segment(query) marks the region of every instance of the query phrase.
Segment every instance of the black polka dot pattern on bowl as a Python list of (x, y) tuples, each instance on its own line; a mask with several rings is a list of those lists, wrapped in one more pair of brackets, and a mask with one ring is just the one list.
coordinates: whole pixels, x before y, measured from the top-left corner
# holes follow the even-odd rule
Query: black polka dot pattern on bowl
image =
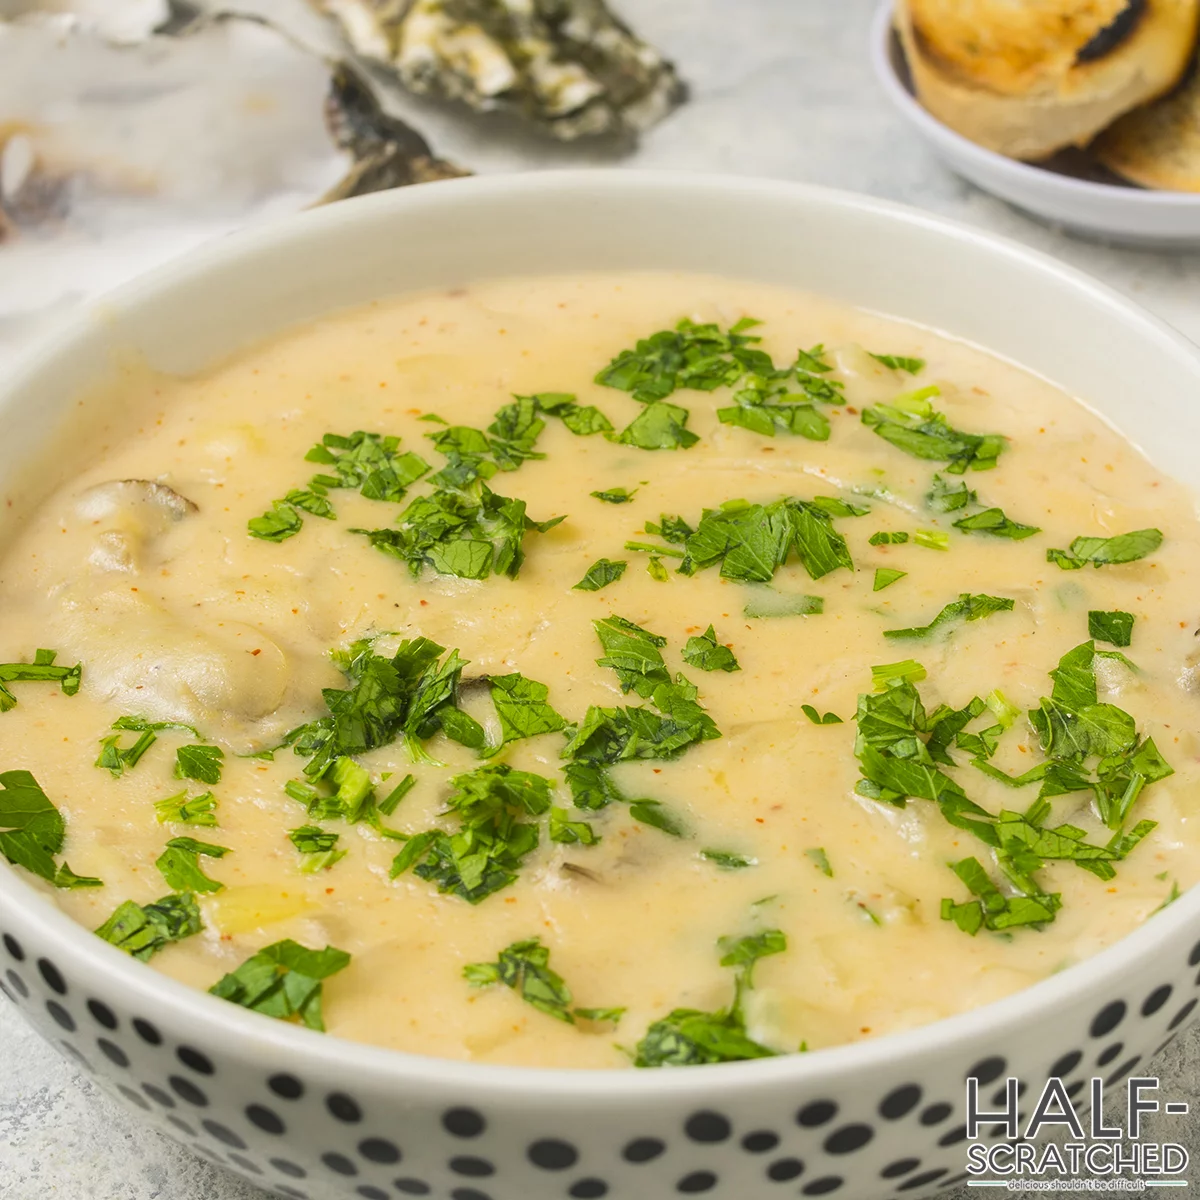
[[(57, 957), (12, 931), (0, 931), (0, 973), (7, 993), (87, 1073), (98, 1076), (123, 1103), (172, 1132), (195, 1152), (283, 1195), (357, 1197), (442, 1197), (451, 1200), (502, 1200), (525, 1194), (576, 1200), (642, 1200), (673, 1195), (738, 1200), (745, 1196), (843, 1196), (866, 1200), (942, 1192), (963, 1182), (965, 1080), (976, 1079), (984, 1099), (1002, 1107), (1011, 1074), (1025, 1103), (1051, 1074), (1086, 1108), (1091, 1075), (1102, 1075), (1110, 1088), (1121, 1084), (1198, 1015), (1192, 975), (1200, 962), (1200, 943), (1188, 949), (1187, 973), (1149, 981), (1136, 994), (1097, 996), (1070, 1029), (1058, 1027), (1033, 1050), (1007, 1039), (1002, 1053), (978, 1042), (957, 1061), (939, 1059), (936, 1070), (910, 1060), (906, 1073), (880, 1080), (874, 1090), (831, 1087), (783, 1097), (774, 1110), (746, 1111), (715, 1087), (696, 1087), (693, 1104), (669, 1112), (632, 1106), (628, 1117), (612, 1115), (598, 1127), (571, 1119), (544, 1120), (538, 1129), (515, 1106), (495, 1109), (463, 1099), (431, 1109), (410, 1093), (398, 1107), (387, 1092), (309, 1075), (301, 1060), (254, 1071), (223, 1047), (176, 1028), (164, 1014), (132, 1011), (119, 997), (73, 979)], [(1006, 1126), (990, 1123), (978, 1136), (987, 1143), (1007, 1137)]]

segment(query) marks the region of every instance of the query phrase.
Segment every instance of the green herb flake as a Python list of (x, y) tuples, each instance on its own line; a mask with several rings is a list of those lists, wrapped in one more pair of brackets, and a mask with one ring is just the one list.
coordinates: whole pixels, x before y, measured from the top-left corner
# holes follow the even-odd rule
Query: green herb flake
[(682, 1066), (757, 1059), (774, 1056), (777, 1052), (757, 1042), (747, 1036), (742, 1004), (744, 994), (752, 985), (753, 965), (761, 958), (785, 951), (787, 943), (784, 934), (775, 929), (748, 936), (720, 938), (718, 944), (722, 965), (733, 966), (737, 973), (733, 999), (729, 1007), (713, 1012), (690, 1009), (676, 1009), (651, 1025), (632, 1053), (634, 1065), (640, 1068)]
[(131, 901), (124, 901), (101, 926), (95, 930), (96, 935), (142, 962), (146, 962), (165, 947), (200, 932), (204, 927), (199, 909), (192, 894), (186, 892), (181, 894), (172, 893), (144, 906)]
[(539, 1011), (565, 1023), (574, 1024), (577, 1018), (593, 1021), (617, 1021), (624, 1012), (623, 1008), (572, 1008), (572, 992), (561, 976), (549, 966), (550, 951), (537, 937), (514, 942), (502, 951), (496, 962), (467, 964), (463, 969), (463, 976), (472, 987), (484, 987), (502, 984), (517, 993), (521, 999)]
[(699, 442), (698, 436), (686, 428), (689, 413), (686, 409), (665, 401), (654, 401), (646, 406), (630, 424), (618, 434), (606, 435), (613, 441), (646, 450), (687, 449)]
[(630, 815), (640, 823), (648, 825), (673, 837), (683, 837), (687, 835), (687, 831), (675, 814), (661, 802), (647, 799), (634, 800), (629, 807)]
[(17, 703), (16, 697), (7, 685), (16, 682), (45, 682), (58, 683), (64, 695), (73, 696), (78, 693), (82, 675), (82, 665), (77, 663), (72, 667), (55, 666), (57, 652), (45, 649), (36, 649), (33, 663), (0, 663), (0, 713), (11, 710)]
[(157, 821), (161, 823), (171, 822), (189, 824), (204, 827), (215, 827), (219, 824), (216, 815), (217, 802), (212, 792), (206, 792), (191, 798), (185, 790), (154, 803), (154, 807)]
[(993, 507), (952, 522), (955, 528), (968, 532), (980, 533), (1012, 540), (1022, 540), (1041, 532), (1040, 528), (1023, 524), (1008, 518), (1000, 508)]
[(521, 818), (542, 816), (551, 808), (550, 783), (545, 777), (511, 768), (505, 763), (484, 766), (451, 779), (452, 791), (446, 802), (446, 815), (458, 819), (459, 829), (453, 835), (436, 829), (413, 835), (393, 861), (390, 874), (393, 879), (411, 869), (419, 877), (436, 884), (439, 892), (454, 894), (475, 905), (515, 881), (524, 859), (539, 844), (539, 827)]
[(1077, 570), (1089, 564), (1096, 568), (1139, 560), (1155, 552), (1163, 543), (1163, 534), (1156, 528), (1146, 528), (1106, 538), (1082, 536), (1074, 539), (1068, 550), (1048, 549), (1046, 553), (1047, 560), (1065, 570)]
[(926, 362), (923, 358), (907, 356), (880, 354), (869, 352), (870, 356), (889, 368), (906, 372), (913, 375), (920, 373), (925, 368)]
[(219, 858), (230, 852), (228, 848), (200, 841), (190, 837), (171, 838), (155, 863), (169, 887), (178, 892), (212, 893), (222, 890), (225, 885), (205, 875), (199, 863), (200, 856)]
[(885, 589), (893, 583), (906, 576), (908, 572), (892, 568), (877, 568), (874, 573), (873, 592), (877, 592)]
[(924, 529), (917, 529), (913, 537), (914, 543), (923, 547), (941, 551), (948, 551), (950, 543), (949, 534), (943, 531)]
[(831, 711), (821, 715), (815, 707), (810, 704), (803, 704), (800, 709), (812, 723), (818, 725), (831, 725), (843, 723), (843, 719)]
[(936, 386), (893, 399), (889, 404), (879, 404), (863, 409), (862, 422), (893, 445), (914, 457), (946, 463), (945, 471), (961, 476), (966, 470), (984, 470), (994, 468), (1009, 439), (997, 434), (976, 435), (953, 429), (943, 415), (934, 411), (928, 400), (939, 392)]
[(1135, 617), (1131, 614), (1121, 611), (1099, 611), (1093, 610), (1088, 612), (1088, 633), (1091, 638), (1107, 642), (1112, 645), (1125, 648), (1130, 646)]
[(391, 816), (405, 796), (416, 786), (417, 780), (413, 774), (407, 774), (377, 805), (377, 810), (381, 816)]
[(593, 491), (588, 494), (606, 503), (617, 505), (631, 502), (638, 489), (630, 491), (623, 487), (616, 487), (610, 489)]
[(567, 723), (548, 702), (548, 687), (540, 682), (528, 679), (519, 673), (489, 677), (491, 696), (501, 727), (501, 744), (505, 745), (513, 741), (562, 730)]
[(288, 832), (288, 837), (302, 857), (300, 870), (306, 874), (314, 874), (329, 869), (347, 855), (347, 850), (335, 848), (340, 836), (337, 832), (327, 831), (316, 825), (306, 825)]
[(1013, 599), (980, 594), (962, 593), (958, 599), (947, 604), (930, 623), (923, 626), (884, 631), (884, 636), (893, 639), (913, 639), (927, 637), (938, 629), (950, 624), (970, 622), (984, 618), (999, 612), (1013, 610), (1015, 603)]
[(756, 589), (750, 600), (744, 605), (743, 615), (750, 619), (819, 615), (824, 612), (824, 601), (822, 597), (804, 594), (790, 594), (780, 593), (768, 588)]
[(555, 843), (566, 844), (594, 845), (601, 840), (590, 823), (571, 819), (567, 809), (553, 806), (550, 810), (548, 828), (550, 840)]
[(158, 738), (153, 731), (144, 731), (129, 747), (121, 748), (122, 735), (118, 733), (100, 739), (101, 751), (94, 765), (99, 768), (108, 769), (114, 778), (120, 777), (127, 770), (133, 769)]
[(100, 880), (75, 874), (66, 864), (56, 864), (55, 857), (61, 852), (65, 836), (65, 821), (30, 772), (22, 770), (0, 772), (0, 851), (10, 863), (21, 866), (59, 888), (102, 886)]
[(805, 855), (811, 860), (816, 868), (828, 877), (832, 878), (834, 873), (824, 848), (816, 847), (804, 851)]
[(894, 663), (871, 666), (873, 687), (878, 691), (882, 691), (893, 681), (904, 681), (915, 683), (925, 679), (927, 675), (926, 669), (912, 658)]
[(220, 747), (207, 745), (188, 745), (177, 748), (177, 760), (175, 768), (175, 777), (179, 779), (192, 779), (208, 785), (215, 785), (220, 782), (223, 766), (224, 752)]
[(699, 851), (699, 856), (703, 859), (712, 863), (722, 870), (737, 870), (746, 869), (757, 865), (757, 859), (727, 851), (710, 848), (706, 848)]
[(877, 531), (868, 538), (869, 544), (873, 546), (888, 544), (906, 544), (911, 536), (906, 532), (900, 531), (889, 532), (885, 531)]
[(329, 946), (321, 950), (308, 949), (290, 938), (265, 947), (217, 982), (209, 991), (214, 995), (261, 1014), (285, 1020), (297, 1019), (310, 1029), (324, 1032), (323, 1003), (323, 984), (326, 979), (346, 968), (352, 959), (349, 954)]
[(729, 647), (718, 642), (714, 628), (711, 623), (704, 633), (689, 638), (682, 652), (683, 662), (709, 672), (719, 670), (726, 672), (733, 672), (741, 669), (735, 655)]
[(934, 512), (945, 513), (967, 508), (977, 502), (977, 492), (970, 490), (964, 480), (952, 485), (939, 474), (934, 474), (931, 489), (925, 498), (927, 506)]

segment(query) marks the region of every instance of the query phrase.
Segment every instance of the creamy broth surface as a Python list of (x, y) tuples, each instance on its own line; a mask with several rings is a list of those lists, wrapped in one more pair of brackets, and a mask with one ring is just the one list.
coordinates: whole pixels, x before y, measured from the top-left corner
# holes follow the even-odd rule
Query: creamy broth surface
[[(323, 985), (329, 1033), (428, 1055), (510, 1064), (620, 1068), (649, 1025), (677, 1007), (717, 1011), (733, 997), (733, 972), (718, 963), (717, 938), (779, 929), (788, 948), (758, 962), (744, 1003), (747, 1035), (778, 1052), (820, 1048), (923, 1024), (1011, 994), (1119, 940), (1199, 876), (1196, 597), (1200, 592), (1200, 529), (1193, 499), (1078, 401), (1013, 366), (933, 333), (785, 290), (702, 277), (645, 274), (487, 283), (457, 292), (384, 301), (283, 335), (193, 379), (129, 373), (85, 462), (10, 539), (0, 563), (1, 661), (29, 661), (42, 645), (84, 668), (78, 696), (43, 683), (11, 683), (18, 705), (0, 716), (0, 770), (30, 770), (68, 823), (64, 859), (104, 887), (52, 892), (70, 916), (95, 929), (127, 898), (145, 904), (169, 891), (154, 863), (169, 837), (193, 836), (231, 849), (200, 864), (225, 890), (198, 898), (205, 929), (155, 954), (151, 967), (202, 989), (281, 938), (348, 951), (353, 961)], [(670, 759), (620, 762), (610, 772), (626, 796), (661, 801), (687, 832), (678, 838), (635, 819), (626, 803), (580, 813), (562, 783), (561, 732), (515, 741), (494, 759), (552, 779), (555, 803), (601, 835), (594, 846), (540, 841), (511, 884), (473, 905), (410, 872), (388, 879), (400, 844), (364, 823), (322, 822), (348, 854), (329, 869), (305, 875), (287, 831), (312, 822), (284, 788), (307, 761), (285, 748), (270, 761), (246, 756), (325, 712), (320, 689), (347, 686), (329, 651), (377, 633), (430, 638), (470, 660), (462, 678), (518, 672), (549, 687), (549, 704), (573, 723), (592, 705), (644, 704), (604, 666), (592, 621), (617, 614), (663, 637), (666, 667), (687, 676), (721, 734)], [(1001, 691), (1021, 712), (991, 762), (1014, 775), (1044, 760), (1025, 712), (1051, 693), (1050, 669), (1088, 637), (1088, 610), (1122, 610), (1136, 617), (1129, 655), (1139, 672), (1107, 658), (1097, 668), (1100, 698), (1126, 709), (1175, 770), (1136, 799), (1131, 819), (1158, 823), (1106, 881), (1067, 862), (1049, 862), (1037, 876), (1063, 905), (1045, 928), (969, 936), (939, 914), (942, 898), (971, 899), (947, 864), (974, 855), (1002, 882), (987, 847), (920, 798), (902, 808), (856, 795), (855, 701), (872, 690), (871, 666), (915, 658), (928, 673), (917, 685), (927, 709)], [(513, 393), (572, 392), (623, 428), (643, 407), (626, 392), (591, 382), (615, 354), (686, 316), (727, 326), (750, 315), (776, 364), (822, 342), (845, 403), (819, 406), (832, 425), (828, 442), (720, 424), (730, 392), (675, 391), (698, 445), (654, 452), (574, 433), (548, 415), (536, 458), (487, 482), (554, 529), (526, 534), (520, 576), (469, 580), (425, 569), (419, 578), (350, 529), (388, 527), (427, 479), (396, 504), (331, 490), (336, 521), (306, 515), (301, 533), (277, 544), (247, 536), (247, 523), (322, 468), (303, 457), (326, 433), (388, 433), (440, 470), (425, 413), (484, 430)], [(855, 564), (812, 580), (794, 553), (773, 579), (776, 592), (823, 596), (821, 615), (747, 618), (743, 611), (762, 591), (711, 569), (654, 579), (644, 553), (622, 549), (665, 513), (688, 521), (732, 498), (759, 502), (838, 495), (871, 511), (833, 520)], [(952, 427), (1011, 438), (995, 469), (955, 476), (888, 443), (860, 420), (864, 407), (929, 384)], [(406, 834), (455, 824), (442, 814), (451, 776), (480, 767), (479, 754), (436, 734), (416, 763), (402, 738), (359, 757), (383, 794), (410, 770), (418, 783), (383, 823)], [(580, 1006), (626, 1008), (620, 1023), (554, 1020), (505, 986), (468, 987), (462, 968), (538, 936)], [(126, 713), (192, 724), (227, 756), (215, 786), (174, 779), (175, 749), (196, 739), (169, 730), (120, 778), (93, 764), (113, 721)], [(923, 500), (936, 472), (1041, 533), (1020, 541), (962, 532)], [(1152, 526), (1164, 532), (1162, 547), (1136, 562), (1067, 572), (1046, 560), (1047, 548)], [(80, 497), (112, 480), (158, 480), (197, 506), (175, 520)], [(887, 640), (883, 630), (923, 625), (963, 592), (1013, 598), (1015, 607), (914, 640)], [(1008, 789), (954, 750), (950, 775), (989, 812), (1029, 807), (1038, 788)], [(185, 788), (216, 795), (216, 828), (159, 822), (153, 804)], [(742, 669), (707, 672), (682, 662), (683, 644), (711, 624)], [(1052, 824), (1073, 823), (1099, 845), (1109, 838), (1082, 791), (1054, 798)], [(623, 578), (593, 593), (572, 589), (598, 558), (629, 562)], [(868, 542), (874, 532), (947, 531), (949, 548)], [(858, 350), (927, 359), (915, 379)], [(722, 869), (699, 853), (709, 847), (757, 860), (747, 869)], [(636, 492), (630, 503), (606, 504), (589, 493), (621, 486)], [(803, 705), (841, 716), (842, 724), (813, 725)], [(874, 593), (876, 567), (908, 574)], [(460, 705), (495, 727), (469, 687)], [(807, 852), (822, 849), (832, 876)]]

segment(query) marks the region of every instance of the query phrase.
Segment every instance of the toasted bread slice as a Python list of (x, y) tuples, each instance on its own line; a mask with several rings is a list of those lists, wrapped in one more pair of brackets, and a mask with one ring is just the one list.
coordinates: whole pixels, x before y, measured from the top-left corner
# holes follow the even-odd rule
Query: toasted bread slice
[(1186, 70), (1195, 46), (1200, 0), (897, 0), (896, 21), (920, 101), (935, 117), (978, 144), (1012, 158), (1039, 159), (1067, 146), (1085, 144), (1120, 116), (1172, 89)]
[(1124, 178), (1147, 188), (1179, 191), (1200, 192), (1200, 60), (1196, 60), (1186, 81), (1173, 93), (1122, 118), (1101, 135), (1094, 147), (1095, 156), (1103, 165)]

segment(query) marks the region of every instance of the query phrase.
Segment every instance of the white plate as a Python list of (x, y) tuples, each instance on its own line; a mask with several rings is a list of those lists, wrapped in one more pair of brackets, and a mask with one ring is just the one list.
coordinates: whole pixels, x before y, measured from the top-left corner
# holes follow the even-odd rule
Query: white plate
[(893, 1), (883, 0), (871, 29), (871, 58), (876, 75), (892, 104), (949, 167), (981, 188), (1035, 216), (1076, 233), (1109, 241), (1158, 248), (1200, 245), (1200, 194), (1148, 190), (1119, 183), (1099, 182), (1069, 174), (1071, 156), (1065, 156), (1063, 170), (1012, 160), (975, 144), (934, 118), (914, 96), (903, 51), (892, 24)]

